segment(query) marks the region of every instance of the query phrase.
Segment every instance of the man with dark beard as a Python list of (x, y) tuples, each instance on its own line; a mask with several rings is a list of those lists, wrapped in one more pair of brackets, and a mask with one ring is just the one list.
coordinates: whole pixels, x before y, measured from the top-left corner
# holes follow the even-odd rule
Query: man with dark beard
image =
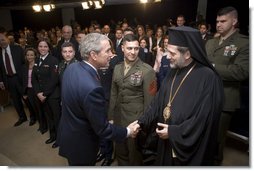
[(189, 165), (193, 166), (206, 165), (213, 165), (216, 145), (216, 139), (218, 132), (219, 119), (223, 104), (223, 87), (222, 82), (217, 72), (207, 59), (204, 45), (199, 31), (190, 27), (183, 26), (169, 29), (169, 43), (167, 47), (168, 55), (167, 57), (170, 62), (171, 69), (163, 81), (159, 91), (148, 107), (143, 115), (138, 119), (138, 123), (141, 129), (149, 135), (148, 131), (155, 131), (158, 137), (157, 148), (156, 147), (157, 155), (154, 165), (165, 165), (174, 166)]

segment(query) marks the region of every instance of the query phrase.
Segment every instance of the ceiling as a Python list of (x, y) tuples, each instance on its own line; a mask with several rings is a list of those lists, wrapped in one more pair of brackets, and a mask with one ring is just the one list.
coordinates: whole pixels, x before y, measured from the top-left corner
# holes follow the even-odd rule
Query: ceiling
[[(31, 8), (31, 4), (32, 5), (37, 2), (48, 2), (46, 1), (44, 0), (39, 1), (37, 0), (0, 0), (0, 9), (21, 9)], [(80, 2), (81, 4), (82, 0), (48, 0), (48, 1), (49, 2), (53, 2), (56, 6), (56, 8), (69, 7), (70, 7), (80, 6)], [(105, 5), (109, 5), (126, 4), (135, 3), (139, 3), (139, 0), (105, 0)]]

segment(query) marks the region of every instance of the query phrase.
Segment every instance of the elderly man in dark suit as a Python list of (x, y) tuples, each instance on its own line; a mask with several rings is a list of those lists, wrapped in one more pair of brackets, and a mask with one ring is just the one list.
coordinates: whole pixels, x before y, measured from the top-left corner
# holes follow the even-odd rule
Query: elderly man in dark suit
[(80, 165), (84, 166), (95, 165), (96, 161), (96, 157), (99, 149), (99, 142), (100, 138), (113, 139), (121, 142), (126, 138), (135, 134), (138, 131), (133, 127), (134, 123), (125, 128), (110, 124), (107, 120), (105, 102), (106, 102), (103, 88), (101, 85), (98, 75), (97, 70), (101, 67), (108, 65), (111, 55), (112, 57), (111, 47), (109, 42), (109, 38), (104, 35), (96, 33), (92, 33), (87, 35), (86, 35), (81, 44), (81, 52), (83, 61), (76, 63), (74, 63), (67, 68), (64, 73), (62, 83), (62, 114), (59, 127), (57, 142), (60, 146), (59, 151), (60, 155), (67, 158), (69, 165)]
[(13, 101), (13, 104), (19, 116), (19, 120), (14, 124), (14, 126), (18, 126), (24, 122), (28, 120), (27, 119), (22, 101), (23, 88), (22, 87), (22, 76), (23, 78), (22, 70), (22, 66), (24, 63), (24, 57), (23, 50), (20, 46), (16, 45), (10, 45), (7, 37), (5, 32), (1, 32), (3, 33), (0, 33), (0, 45), (1, 49), (0, 58), (0, 89), (5, 90), (3, 89), (8, 89), (9, 92)]

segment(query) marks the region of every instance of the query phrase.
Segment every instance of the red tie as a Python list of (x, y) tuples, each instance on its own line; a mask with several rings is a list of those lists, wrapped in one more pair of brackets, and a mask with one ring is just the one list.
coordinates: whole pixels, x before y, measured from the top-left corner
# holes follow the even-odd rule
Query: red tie
[(12, 67), (11, 69), (10, 59), (6, 49), (5, 50), (5, 63), (7, 71), (9, 76), (12, 76), (13, 74)]

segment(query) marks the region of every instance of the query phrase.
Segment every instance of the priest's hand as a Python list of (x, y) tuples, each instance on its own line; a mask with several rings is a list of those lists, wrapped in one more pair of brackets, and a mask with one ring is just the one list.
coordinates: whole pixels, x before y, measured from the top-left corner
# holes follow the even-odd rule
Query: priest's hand
[(168, 124), (158, 123), (157, 122), (158, 127), (156, 128), (156, 132), (161, 139), (168, 139), (169, 138), (168, 133)]

